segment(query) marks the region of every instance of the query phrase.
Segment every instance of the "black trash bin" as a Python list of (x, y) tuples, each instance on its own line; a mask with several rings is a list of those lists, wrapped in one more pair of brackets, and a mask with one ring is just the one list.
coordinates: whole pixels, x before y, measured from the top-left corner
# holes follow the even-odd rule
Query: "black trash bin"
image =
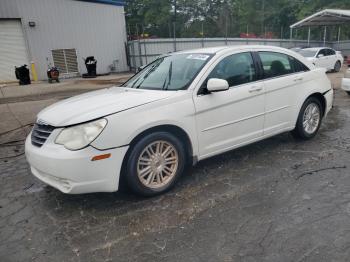
[(27, 69), (27, 65), (24, 65), (20, 67), (15, 67), (15, 73), (16, 77), (19, 81), (19, 85), (27, 85), (31, 84), (30, 76), (30, 72), (28, 68)]
[(49, 83), (53, 83), (53, 81), (60, 82), (59, 77), (59, 71), (57, 67), (50, 67), (47, 71), (48, 81)]
[(93, 57), (95, 56), (90, 56), (85, 59), (85, 63), (87, 70), (87, 74), (84, 74), (83, 77), (86, 77), (93, 78), (97, 76), (97, 72), (96, 70), (97, 64), (97, 60)]

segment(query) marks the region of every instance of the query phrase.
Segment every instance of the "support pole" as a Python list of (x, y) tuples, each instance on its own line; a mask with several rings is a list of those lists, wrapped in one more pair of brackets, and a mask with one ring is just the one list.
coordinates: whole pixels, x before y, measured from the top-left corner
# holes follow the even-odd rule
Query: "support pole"
[(327, 31), (327, 27), (325, 25), (324, 29), (324, 33), (323, 42), (324, 42), (323, 44), (325, 47), (326, 43), (326, 37)]
[(177, 51), (176, 42), (176, 24), (177, 8), (177, 1), (175, 0), (174, 3), (174, 14), (173, 29), (173, 37), (174, 45), (174, 49), (175, 53)]
[(248, 40), (249, 36), (249, 26), (248, 24), (247, 24), (246, 28), (247, 26), (246, 33), (246, 44), (248, 45), (249, 44)]
[(228, 28), (227, 17), (226, 15), (225, 24), (225, 45), (228, 45), (227, 39), (228, 37)]
[(290, 42), (292, 40), (293, 34), (293, 30), (294, 29), (290, 28)]
[(309, 26), (308, 31), (308, 48), (310, 45), (310, 37), (311, 33), (311, 29)]
[(146, 44), (145, 33), (144, 26), (142, 23), (142, 32), (143, 30), (142, 34), (143, 38), (144, 52), (146, 65), (148, 64), (147, 53), (147, 49)]
[(339, 25), (338, 32), (338, 40), (337, 38), (338, 44), (340, 42), (341, 28)]
[(138, 24), (136, 24), (136, 31), (138, 42), (137, 40), (138, 44), (139, 58), (140, 66), (142, 66), (143, 65), (142, 52), (140, 38), (138, 26)]
[(281, 26), (281, 28), (280, 39), (283, 39), (283, 26)]
[(201, 28), (202, 42), (201, 44), (203, 48), (204, 46), (204, 27), (203, 22), (202, 20)]

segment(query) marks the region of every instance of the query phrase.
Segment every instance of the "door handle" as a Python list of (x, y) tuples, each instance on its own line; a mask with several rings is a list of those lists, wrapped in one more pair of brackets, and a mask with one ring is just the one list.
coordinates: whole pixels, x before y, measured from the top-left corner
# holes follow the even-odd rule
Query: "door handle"
[(254, 86), (250, 88), (249, 91), (251, 93), (256, 92), (260, 92), (262, 89), (262, 87), (260, 86)]
[(303, 79), (303, 77), (298, 77), (294, 79), (294, 82), (302, 81)]

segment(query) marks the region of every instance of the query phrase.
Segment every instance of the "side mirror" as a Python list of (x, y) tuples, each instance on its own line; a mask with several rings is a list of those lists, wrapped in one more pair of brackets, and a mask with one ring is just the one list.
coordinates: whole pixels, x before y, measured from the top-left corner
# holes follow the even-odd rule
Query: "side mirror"
[(319, 55), (316, 57), (320, 58), (325, 56), (322, 54), (317, 54)]
[(207, 85), (207, 90), (210, 92), (216, 92), (225, 91), (229, 89), (229, 85), (227, 81), (223, 79), (213, 78), (212, 78), (208, 80)]

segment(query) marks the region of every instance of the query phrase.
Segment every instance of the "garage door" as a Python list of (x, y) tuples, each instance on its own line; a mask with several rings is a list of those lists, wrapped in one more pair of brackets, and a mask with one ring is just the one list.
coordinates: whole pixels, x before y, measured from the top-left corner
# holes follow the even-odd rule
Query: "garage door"
[(20, 66), (24, 64), (28, 64), (28, 60), (26, 46), (20, 20), (0, 20), (0, 82), (16, 81), (14, 70), (14, 66)]

